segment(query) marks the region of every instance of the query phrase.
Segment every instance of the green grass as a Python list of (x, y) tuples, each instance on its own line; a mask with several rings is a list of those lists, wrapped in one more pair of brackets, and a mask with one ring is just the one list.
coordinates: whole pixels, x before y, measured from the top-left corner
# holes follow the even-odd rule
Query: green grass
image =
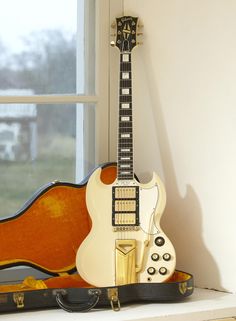
[(12, 162), (0, 161), (0, 218), (12, 215), (23, 206), (24, 203), (43, 185), (56, 180), (71, 182), (75, 182), (75, 169), (74, 142), (71, 138), (63, 141), (60, 136), (60, 139), (55, 140), (41, 148), (39, 156), (36, 161), (28, 162)]

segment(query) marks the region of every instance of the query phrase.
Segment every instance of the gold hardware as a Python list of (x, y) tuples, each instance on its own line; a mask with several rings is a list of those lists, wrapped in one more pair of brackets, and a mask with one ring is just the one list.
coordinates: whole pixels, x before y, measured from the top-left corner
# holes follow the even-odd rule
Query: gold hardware
[(136, 198), (136, 188), (134, 187), (116, 187), (115, 190), (115, 198), (118, 199), (123, 199), (123, 198), (127, 199), (131, 199)]
[(110, 36), (115, 37), (116, 35), (116, 33), (112, 34), (110, 34)]
[(116, 312), (120, 310), (120, 303), (118, 295), (118, 288), (108, 288), (107, 291), (108, 298), (110, 301), (111, 306), (114, 312), (115, 310)]
[(113, 41), (111, 41), (110, 44), (112, 47), (115, 47), (115, 42)]
[(189, 291), (193, 289), (193, 287), (192, 286), (188, 287), (187, 284), (187, 282), (184, 282), (179, 284), (179, 289), (180, 293), (184, 295), (188, 290), (189, 290)]
[[(115, 200), (115, 212), (123, 212), (127, 211), (128, 212), (132, 212), (136, 210), (136, 200)], [(133, 213), (134, 215), (136, 214), (134, 213)]]
[[(136, 266), (136, 273), (138, 273), (142, 271), (143, 269), (144, 260), (145, 254), (146, 251), (148, 246), (149, 246), (149, 240), (145, 240), (143, 243), (143, 247), (142, 248), (140, 258), (141, 256), (140, 264)], [(148, 280), (148, 281), (152, 281), (150, 280), (152, 279)]]
[(138, 28), (143, 28), (145, 26), (142, 24), (138, 24)]
[(140, 226), (116, 226), (118, 227), (113, 227), (113, 231), (115, 232), (124, 231), (136, 231), (140, 230)]
[(125, 284), (136, 283), (136, 240), (116, 240), (116, 252), (115, 250), (116, 258), (116, 285), (121, 285)]
[(143, 35), (143, 33), (137, 33), (137, 36)]
[(137, 42), (138, 45), (143, 45), (143, 42)]
[(136, 222), (136, 213), (128, 213), (124, 212), (126, 213), (115, 213), (115, 224), (118, 225), (128, 225), (126, 224), (134, 225)]
[(24, 293), (20, 292), (18, 293), (14, 293), (13, 296), (13, 300), (16, 304), (18, 309), (24, 308)]

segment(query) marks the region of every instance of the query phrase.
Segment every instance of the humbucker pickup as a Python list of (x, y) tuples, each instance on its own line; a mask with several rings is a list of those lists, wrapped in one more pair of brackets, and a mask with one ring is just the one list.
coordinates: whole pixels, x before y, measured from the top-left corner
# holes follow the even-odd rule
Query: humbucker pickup
[(127, 186), (123, 187), (119, 186), (113, 186), (112, 193), (112, 226), (139, 226), (139, 186), (130, 186), (132, 187)]
[(137, 187), (113, 187), (114, 196), (113, 194), (113, 196), (117, 199), (136, 199)]

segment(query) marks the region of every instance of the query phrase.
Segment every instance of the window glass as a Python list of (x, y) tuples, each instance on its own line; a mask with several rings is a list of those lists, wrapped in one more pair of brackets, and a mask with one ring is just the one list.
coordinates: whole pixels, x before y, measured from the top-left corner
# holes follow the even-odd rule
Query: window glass
[[(85, 0), (42, 0), (38, 1), (26, 0), (8, 0), (3, 2), (0, 13), (0, 89), (15, 89), (16, 95), (18, 89), (27, 89), (33, 94), (73, 94), (77, 93), (81, 94), (94, 92), (94, 35), (95, 17), (94, 12), (95, 0), (83, 1)], [(85, 61), (89, 57), (89, 63), (85, 69)], [(90, 83), (84, 84), (89, 79)], [(77, 12), (79, 17), (77, 24)]]
[(46, 105), (25, 104), (15, 105), (0, 105), (0, 204), (0, 213), (1, 217), (14, 214), (30, 197), (39, 187), (50, 182), (55, 180), (75, 182), (76, 128), (76, 105)]

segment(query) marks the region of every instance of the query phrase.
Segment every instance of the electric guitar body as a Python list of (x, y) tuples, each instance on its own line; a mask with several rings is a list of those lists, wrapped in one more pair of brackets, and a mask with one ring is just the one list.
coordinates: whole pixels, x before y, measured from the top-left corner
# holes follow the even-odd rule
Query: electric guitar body
[[(164, 187), (159, 177), (154, 173), (152, 181), (147, 184), (141, 184), (134, 180), (128, 183), (121, 183), (117, 180), (112, 184), (108, 185), (104, 184), (100, 178), (101, 169), (97, 169), (90, 178), (87, 186), (86, 195), (87, 206), (92, 220), (92, 228), (89, 234), (80, 247), (77, 253), (77, 268), (82, 278), (97, 286), (109, 286), (133, 283), (162, 282), (168, 279), (172, 274), (175, 268), (175, 252), (172, 244), (160, 228), (160, 219), (166, 203), (166, 196)], [(133, 212), (138, 206), (139, 214)]]
[(174, 247), (160, 227), (160, 219), (165, 207), (166, 199), (165, 188), (159, 177), (154, 173), (151, 181), (147, 184), (141, 184), (135, 179), (133, 167), (133, 141), (132, 88), (131, 51), (136, 45), (136, 32), (138, 18), (127, 16), (116, 19), (117, 31), (117, 39), (112, 44), (120, 49), (120, 73), (119, 96), (118, 143), (117, 168), (117, 179), (111, 184), (104, 184), (100, 177), (101, 172), (99, 168), (90, 176), (86, 191), (86, 203), (92, 222), (92, 229), (77, 251), (76, 264), (78, 272), (84, 280), (95, 286), (110, 286), (134, 283), (163, 282), (169, 279), (175, 270), (176, 260)]

